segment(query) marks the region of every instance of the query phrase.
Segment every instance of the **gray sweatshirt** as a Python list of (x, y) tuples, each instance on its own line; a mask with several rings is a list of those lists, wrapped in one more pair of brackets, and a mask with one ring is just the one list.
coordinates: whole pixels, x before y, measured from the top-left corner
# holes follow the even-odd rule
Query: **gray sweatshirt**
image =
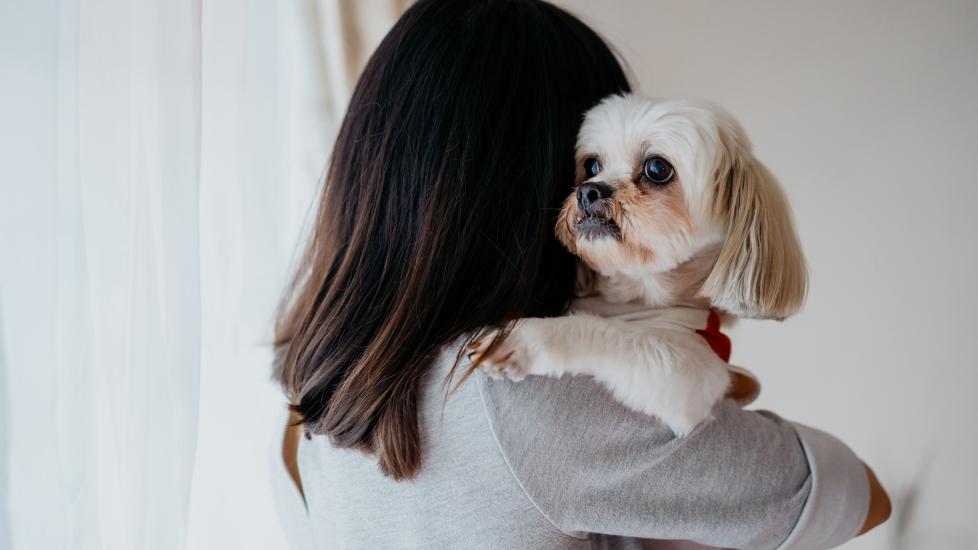
[(441, 385), (454, 353), (449, 349), (438, 362), (426, 384), (422, 407), (423, 467), (416, 480), (398, 483), (382, 475), (374, 459), (352, 450), (334, 448), (325, 436), (300, 441), (299, 464), (307, 506), (292, 506), (283, 519), (293, 546), (304, 549), (452, 548), (469, 549), (533, 549), (638, 548), (640, 539), (685, 539), (712, 546), (759, 549), (814, 549), (834, 547), (856, 535), (866, 516), (869, 500), (868, 482), (861, 462), (844, 444), (828, 434), (784, 420), (769, 412), (743, 410), (729, 399), (717, 405), (714, 420), (698, 427), (692, 434), (679, 440), (658, 420), (626, 409), (589, 377), (555, 379), (532, 377), (518, 383), (475, 374), (443, 404)]

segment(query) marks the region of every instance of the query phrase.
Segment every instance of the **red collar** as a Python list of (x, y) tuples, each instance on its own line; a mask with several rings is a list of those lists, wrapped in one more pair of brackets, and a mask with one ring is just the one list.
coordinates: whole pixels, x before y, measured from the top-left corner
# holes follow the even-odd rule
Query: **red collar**
[(731, 354), (732, 347), (730, 339), (720, 329), (720, 317), (716, 310), (711, 308), (707, 321), (707, 325), (705, 329), (700, 329), (696, 330), (697, 334), (701, 335), (707, 342), (715, 353), (725, 362), (729, 362)]

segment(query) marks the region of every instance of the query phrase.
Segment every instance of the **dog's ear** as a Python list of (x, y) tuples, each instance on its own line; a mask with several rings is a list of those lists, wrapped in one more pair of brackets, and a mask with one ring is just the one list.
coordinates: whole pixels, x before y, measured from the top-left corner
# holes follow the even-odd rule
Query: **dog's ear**
[(721, 224), (724, 239), (716, 262), (700, 291), (714, 306), (739, 316), (761, 318), (783, 319), (797, 312), (803, 304), (807, 290), (807, 268), (795, 229), (790, 207), (778, 183), (768, 169), (753, 156), (746, 136), (735, 121), (727, 120), (720, 128), (721, 159), (716, 173), (713, 212)]

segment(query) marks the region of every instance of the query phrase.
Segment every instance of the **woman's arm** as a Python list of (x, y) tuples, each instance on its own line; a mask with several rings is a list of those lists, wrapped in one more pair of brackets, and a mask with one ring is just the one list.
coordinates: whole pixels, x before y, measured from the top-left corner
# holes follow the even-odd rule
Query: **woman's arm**
[(723, 400), (714, 411), (715, 419), (701, 426), (685, 438), (675, 438), (662, 422), (624, 408), (589, 377), (555, 379), (534, 377), (515, 383), (477, 376), (489, 421), (500, 449), (527, 495), (556, 528), (571, 536), (598, 533), (654, 539), (683, 539), (719, 547), (801, 549), (834, 547), (858, 535), (869, 524), (878, 524), (884, 516), (882, 490), (848, 447), (826, 433), (781, 419), (772, 413), (742, 410), (731, 400)]

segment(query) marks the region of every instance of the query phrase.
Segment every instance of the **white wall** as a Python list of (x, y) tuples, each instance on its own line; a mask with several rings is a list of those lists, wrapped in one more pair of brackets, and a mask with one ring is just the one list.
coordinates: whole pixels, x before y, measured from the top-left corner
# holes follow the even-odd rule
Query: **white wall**
[(919, 491), (917, 506), (909, 521), (910, 536), (900, 541), (894, 522), (845, 548), (978, 548), (978, 473), (978, 371), (974, 342), (978, 341), (978, 293), (974, 289), (978, 259), (978, 176), (978, 3), (963, 1), (693, 2), (564, 0), (559, 2), (591, 24), (617, 48), (634, 71), (636, 87), (649, 95), (704, 97), (725, 105), (742, 121), (755, 142), (759, 157), (780, 177), (792, 201), (811, 270), (811, 291), (805, 312), (784, 323), (742, 321), (733, 331), (734, 361), (756, 370), (765, 385), (758, 405), (838, 434), (875, 468), (884, 485), (900, 500), (915, 483)]

